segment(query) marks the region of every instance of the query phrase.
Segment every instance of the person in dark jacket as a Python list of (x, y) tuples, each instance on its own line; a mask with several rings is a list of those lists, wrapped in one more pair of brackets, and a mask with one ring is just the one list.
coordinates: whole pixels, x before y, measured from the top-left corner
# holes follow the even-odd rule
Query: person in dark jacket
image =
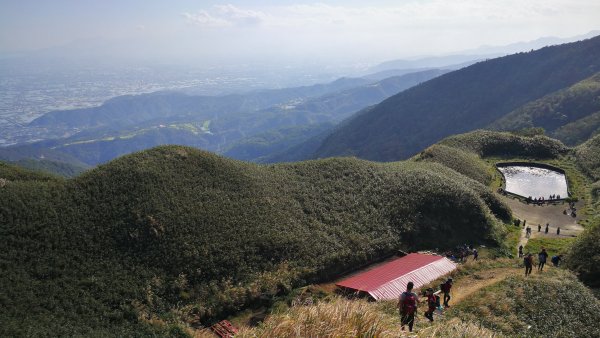
[(531, 274), (533, 263), (533, 257), (531, 253), (528, 253), (524, 258), (525, 272), (525, 276), (527, 276)]
[(444, 294), (443, 303), (444, 307), (450, 307), (449, 304), (449, 300), (451, 299), (450, 292), (453, 285), (453, 280), (452, 278), (448, 278), (446, 282), (440, 286), (443, 296)]
[(541, 252), (538, 255), (538, 271), (543, 271), (543, 268), (547, 260), (548, 254), (545, 249), (546, 248), (542, 248)]
[(401, 328), (403, 331), (407, 324), (410, 332), (412, 332), (414, 323), (415, 316), (418, 304), (418, 296), (412, 292), (414, 286), (414, 282), (408, 282), (406, 291), (401, 294), (397, 306), (399, 308), (401, 319)]

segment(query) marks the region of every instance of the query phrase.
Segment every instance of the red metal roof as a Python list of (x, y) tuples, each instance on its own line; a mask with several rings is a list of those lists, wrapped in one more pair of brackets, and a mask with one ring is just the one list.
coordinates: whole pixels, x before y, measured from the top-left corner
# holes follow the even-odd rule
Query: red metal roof
[(376, 300), (382, 300), (397, 299), (401, 293), (406, 290), (406, 286), (409, 281), (413, 282), (416, 289), (456, 269), (456, 264), (444, 257), (433, 255), (412, 253), (344, 280), (336, 283), (337, 286), (367, 292)]

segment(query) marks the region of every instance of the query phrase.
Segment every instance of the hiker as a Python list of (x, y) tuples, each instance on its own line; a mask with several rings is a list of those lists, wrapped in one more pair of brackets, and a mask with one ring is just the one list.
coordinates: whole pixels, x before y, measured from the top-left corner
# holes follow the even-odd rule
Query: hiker
[(557, 228), (557, 233), (556, 233), (558, 237), (560, 234), (560, 227)]
[(477, 261), (478, 259), (478, 253), (477, 249), (473, 249), (473, 254), (474, 258), (473, 256), (474, 261)]
[(544, 247), (542, 250), (538, 255), (538, 271), (543, 271), (543, 268), (546, 262), (548, 255)]
[(403, 332), (405, 327), (407, 324), (409, 328), (409, 332), (412, 332), (414, 323), (415, 314), (417, 309), (418, 297), (412, 290), (414, 286), (413, 282), (408, 282), (406, 291), (401, 294), (399, 300), (397, 307), (399, 308), (401, 317), (401, 329)]
[(518, 249), (518, 254), (519, 258), (523, 257), (523, 245), (520, 245)]
[(541, 232), (541, 224), (538, 224), (538, 232)]
[(434, 293), (432, 288), (428, 288), (426, 291), (428, 310), (424, 313), (425, 317), (429, 319), (432, 323), (433, 319), (433, 313), (437, 307), (439, 302), (439, 297), (437, 297)]
[(453, 284), (453, 280), (452, 278), (448, 278), (446, 282), (442, 284), (441, 284), (440, 288), (442, 292), (444, 295), (443, 301), (444, 307), (450, 307), (448, 303), (451, 298), (450, 293)]
[(526, 225), (526, 220), (523, 220), (523, 227), (527, 226)]
[(562, 259), (562, 255), (556, 255), (551, 258), (551, 260), (552, 264), (556, 267), (558, 267), (560, 263), (560, 262)]
[(545, 234), (548, 234), (549, 230), (549, 223), (547, 223), (545, 229)]
[(525, 276), (527, 276), (531, 274), (533, 263), (533, 257), (531, 253), (529, 253), (525, 256), (524, 260), (525, 270)]

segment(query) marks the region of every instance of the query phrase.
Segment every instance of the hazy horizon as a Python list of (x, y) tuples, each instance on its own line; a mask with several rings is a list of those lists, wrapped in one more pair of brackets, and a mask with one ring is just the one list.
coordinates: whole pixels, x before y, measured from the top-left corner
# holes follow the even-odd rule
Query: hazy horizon
[(0, 15), (0, 55), (14, 55), (44, 53), (69, 55), (75, 59), (88, 57), (135, 60), (180, 64), (204, 63), (211, 66), (244, 62), (287, 63), (375, 63), (393, 59), (433, 55), (445, 55), (486, 46), (498, 46), (550, 37), (564, 38), (583, 34), (599, 29), (600, 2), (556, 0), (546, 1), (491, 1), (463, 0), (450, 2), (439, 0), (417, 1), (371, 1), (367, 6), (357, 1), (325, 1), (317, 3), (309, 1), (191, 1), (149, 2), (138, 0), (123, 2), (109, 0), (100, 2), (65, 0), (42, 2), (2, 1)]

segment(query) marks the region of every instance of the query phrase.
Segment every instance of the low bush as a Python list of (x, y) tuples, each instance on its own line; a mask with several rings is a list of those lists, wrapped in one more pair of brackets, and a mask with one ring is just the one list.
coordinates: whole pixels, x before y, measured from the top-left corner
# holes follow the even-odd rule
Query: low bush
[(600, 319), (600, 302), (572, 273), (561, 269), (550, 268), (542, 273), (536, 273), (526, 278), (522, 276), (514, 276), (477, 292), (453, 308), (451, 313), (466, 321), (478, 323), (491, 330), (512, 336), (531, 337), (598, 337), (600, 333), (600, 328), (590, 323), (597, 323)]
[(477, 155), (455, 148), (443, 145), (433, 145), (425, 150), (415, 157), (415, 160), (420, 161), (430, 161), (439, 163), (452, 169), (485, 185), (489, 184), (491, 180), (491, 176), (489, 170), (484, 161), (481, 160)]
[(441, 144), (472, 152), (482, 157), (500, 156), (509, 158), (513, 157), (543, 159), (555, 158), (568, 152), (570, 149), (559, 141), (545, 136), (539, 135), (531, 137), (521, 136), (506, 132), (497, 132), (480, 130), (468, 133), (452, 136), (440, 142)]

